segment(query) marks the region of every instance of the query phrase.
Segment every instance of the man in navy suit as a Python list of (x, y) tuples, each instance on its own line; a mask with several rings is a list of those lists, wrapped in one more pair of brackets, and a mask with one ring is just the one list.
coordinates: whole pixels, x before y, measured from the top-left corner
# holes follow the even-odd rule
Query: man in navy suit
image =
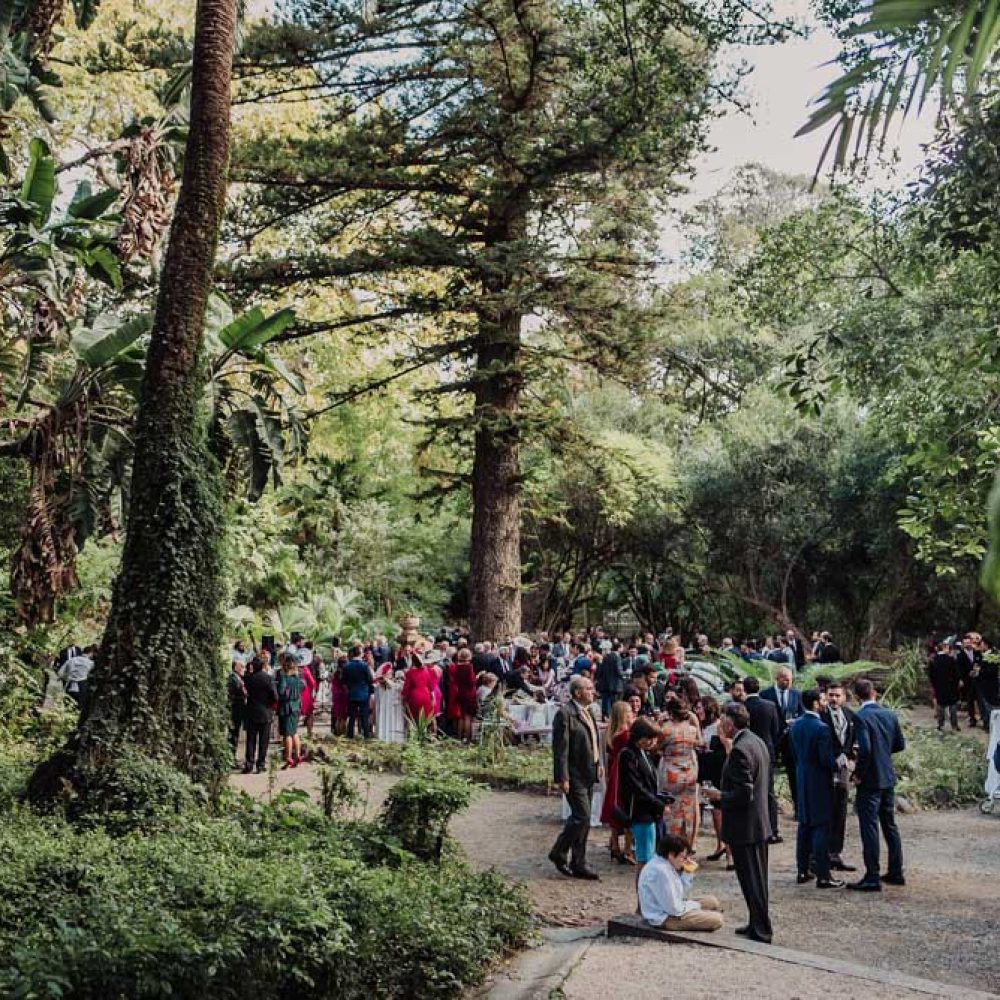
[[(793, 673), (790, 667), (782, 666), (775, 672), (775, 684), (761, 691), (760, 697), (771, 702), (777, 706), (782, 728), (778, 746), (778, 754), (785, 767), (793, 803), (797, 803), (797, 778), (792, 749), (788, 736), (789, 723), (801, 716), (803, 711), (800, 692), (792, 687)], [(770, 840), (772, 844), (781, 842), (782, 838), (775, 832)]]
[(797, 772), (798, 796), (796, 815), (798, 826), (796, 856), (799, 885), (811, 881), (810, 857), (814, 858), (812, 866), (817, 880), (817, 887), (823, 889), (844, 887), (844, 881), (831, 878), (829, 846), (830, 827), (834, 810), (833, 778), (837, 767), (830, 728), (819, 717), (820, 697), (818, 690), (807, 690), (801, 695), (803, 715), (791, 725), (789, 733)]
[[(866, 678), (859, 678), (854, 685), (854, 692), (860, 703), (855, 719), (855, 737), (857, 745), (857, 758), (854, 779), (857, 789), (856, 800), (866, 873), (859, 882), (850, 884), (849, 888), (860, 891), (881, 891), (882, 883), (905, 886), (901, 840), (895, 818), (895, 786), (897, 781), (891, 756), (905, 749), (905, 741), (896, 715), (876, 702), (874, 683)], [(880, 876), (880, 827), (888, 847), (888, 872)]]

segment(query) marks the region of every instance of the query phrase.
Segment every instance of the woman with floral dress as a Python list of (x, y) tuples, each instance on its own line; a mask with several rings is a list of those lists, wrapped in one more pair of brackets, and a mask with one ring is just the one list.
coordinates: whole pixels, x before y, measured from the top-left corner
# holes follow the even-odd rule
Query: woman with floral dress
[(698, 770), (696, 750), (701, 743), (700, 729), (684, 698), (674, 698), (666, 703), (668, 718), (661, 726), (659, 779), (658, 783), (659, 791), (674, 796), (674, 801), (664, 816), (665, 832), (683, 837), (694, 851), (699, 827)]

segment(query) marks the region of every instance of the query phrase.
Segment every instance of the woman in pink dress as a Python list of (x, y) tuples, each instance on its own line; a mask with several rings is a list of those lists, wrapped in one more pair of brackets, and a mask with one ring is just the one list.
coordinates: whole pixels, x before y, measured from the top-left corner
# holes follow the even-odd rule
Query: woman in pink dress
[(411, 724), (421, 717), (427, 720), (433, 720), (435, 707), (434, 690), (436, 680), (430, 667), (421, 662), (418, 657), (414, 656), (410, 667), (405, 671), (402, 698), (405, 714)]
[(342, 657), (332, 672), (330, 681), (331, 693), (331, 731), (336, 735), (342, 736), (345, 734), (349, 708), (349, 693), (342, 679), (342, 670), (346, 660)]
[(300, 696), (300, 722), (304, 722), (310, 740), (313, 735), (315, 700), (315, 695), (318, 687), (318, 683), (310, 667), (304, 664), (300, 669), (300, 676), (304, 682), (304, 687)]

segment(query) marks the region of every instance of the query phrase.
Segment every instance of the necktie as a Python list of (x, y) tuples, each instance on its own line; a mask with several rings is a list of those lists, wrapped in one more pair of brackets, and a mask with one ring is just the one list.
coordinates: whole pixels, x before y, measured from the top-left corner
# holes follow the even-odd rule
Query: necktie
[(783, 688), (780, 693), (780, 697), (781, 709), (783, 713), (787, 710), (787, 693)]

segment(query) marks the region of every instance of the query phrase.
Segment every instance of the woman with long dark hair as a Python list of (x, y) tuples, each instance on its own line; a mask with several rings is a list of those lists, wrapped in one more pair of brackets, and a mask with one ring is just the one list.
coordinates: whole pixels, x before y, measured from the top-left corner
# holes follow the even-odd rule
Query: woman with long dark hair
[(655, 852), (657, 825), (664, 812), (666, 799), (658, 795), (656, 767), (650, 758), (662, 735), (654, 723), (645, 718), (638, 718), (630, 726), (628, 744), (622, 750), (618, 759), (618, 801), (622, 819), (628, 822), (632, 833), (636, 862), (636, 886), (643, 866), (651, 860)]

